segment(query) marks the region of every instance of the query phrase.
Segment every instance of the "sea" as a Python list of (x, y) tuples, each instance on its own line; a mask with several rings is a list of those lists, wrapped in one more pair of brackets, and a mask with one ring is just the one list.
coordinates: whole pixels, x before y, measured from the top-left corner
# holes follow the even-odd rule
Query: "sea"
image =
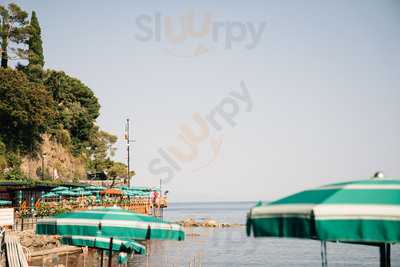
[[(186, 228), (186, 240), (182, 242), (174, 241), (152, 241), (148, 244), (149, 250), (149, 256), (135, 256), (129, 260), (128, 266), (144, 266), (157, 267), (172, 266), (176, 267), (181, 266), (193, 267), (202, 266), (228, 267), (241, 266), (261, 266), (292, 267), (296, 266), (303, 267), (322, 266), (321, 259), (321, 245), (320, 241), (279, 238), (260, 238), (248, 237), (244, 226), (227, 228)], [(246, 214), (251, 207), (255, 205), (255, 202), (217, 202), (213, 203), (171, 203), (164, 213), (164, 219), (175, 222), (191, 218), (197, 221), (211, 219), (220, 223), (245, 224)], [(379, 249), (375, 247), (337, 243), (327, 243), (327, 252), (328, 266), (379, 266)], [(400, 266), (400, 246), (395, 244), (392, 248), (392, 266)]]

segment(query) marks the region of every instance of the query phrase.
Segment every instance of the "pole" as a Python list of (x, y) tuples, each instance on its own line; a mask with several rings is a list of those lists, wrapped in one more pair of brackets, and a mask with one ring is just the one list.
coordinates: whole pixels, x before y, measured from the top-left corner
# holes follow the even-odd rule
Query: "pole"
[(99, 266), (103, 267), (104, 255), (104, 249), (101, 249), (101, 265)]
[(387, 244), (383, 243), (379, 245), (380, 253), (380, 267), (389, 267), (391, 266), (391, 262), (390, 257), (391, 257), (390, 248), (390, 244)]
[(111, 237), (110, 240), (109, 252), (109, 256), (108, 267), (111, 267), (112, 265), (112, 251), (113, 241), (113, 237)]
[(42, 180), (44, 180), (44, 154), (42, 151), (42, 174), (41, 172), (42, 176)]
[(379, 247), (380, 253), (380, 267), (386, 267), (386, 263), (385, 256), (386, 256), (385, 249), (385, 244), (381, 244)]
[(130, 178), (130, 137), (129, 128), (130, 120), (128, 117), (127, 121), (126, 130), (127, 149), (127, 182), (129, 182)]
[(161, 209), (162, 192), (162, 179), (160, 179), (160, 195), (158, 201), (158, 216), (162, 218)]

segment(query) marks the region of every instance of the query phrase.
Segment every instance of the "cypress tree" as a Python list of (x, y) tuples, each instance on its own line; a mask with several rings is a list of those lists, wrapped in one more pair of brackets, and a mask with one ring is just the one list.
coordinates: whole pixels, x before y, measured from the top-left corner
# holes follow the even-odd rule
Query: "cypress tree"
[(29, 53), (28, 57), (29, 61), (28, 67), (32, 67), (33, 66), (43, 68), (44, 64), (44, 59), (42, 43), (41, 34), (41, 29), (35, 11), (33, 11), (32, 14), (30, 24), (30, 37), (28, 41), (29, 49)]

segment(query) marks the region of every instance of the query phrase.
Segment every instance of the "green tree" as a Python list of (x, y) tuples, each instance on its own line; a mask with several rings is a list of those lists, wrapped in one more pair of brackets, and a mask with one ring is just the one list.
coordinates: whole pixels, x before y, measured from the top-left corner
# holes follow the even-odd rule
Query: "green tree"
[(29, 62), (27, 66), (23, 65), (19, 63), (17, 65), (17, 69), (23, 71), (28, 77), (30, 81), (39, 83), (43, 83), (44, 77), (45, 72), (43, 71), (44, 63), (44, 59), (42, 42), (41, 35), (41, 30), (37, 16), (35, 11), (33, 10), (29, 27), (29, 39), (27, 40), (28, 50), (28, 60)]
[(117, 137), (104, 131), (98, 130), (92, 137), (90, 141), (91, 145), (90, 149), (91, 159), (88, 165), (88, 168), (93, 171), (105, 171), (113, 166), (113, 162), (111, 158), (114, 154), (115, 150), (114, 146), (117, 140)]
[(109, 168), (108, 172), (108, 176), (114, 179), (118, 177), (126, 177), (127, 173), (127, 166), (124, 164), (120, 162), (114, 162), (112, 166)]
[(91, 146), (91, 139), (99, 129), (95, 127), (95, 121), (99, 115), (100, 106), (96, 97), (90, 88), (85, 85), (80, 81), (67, 75), (63, 72), (49, 71), (45, 80), (44, 84), (48, 89), (54, 100), (55, 104), (54, 108), (57, 114), (52, 126), (53, 129), (59, 129), (61, 128), (67, 130), (70, 134), (72, 146), (71, 150), (75, 156), (86, 153), (87, 148)]
[(52, 108), (54, 104), (51, 96), (43, 85), (29, 82), (25, 74), (19, 71), (8, 69), (0, 69), (0, 138), (5, 144), (8, 151), (15, 151), (23, 154), (37, 151), (42, 141), (41, 135), (47, 131), (49, 121), (50, 123), (54, 115)]
[(0, 139), (0, 175), (1, 177), (3, 173), (7, 166), (6, 148), (5, 144)]
[(112, 178), (112, 182), (111, 187), (114, 185), (115, 181), (116, 178), (121, 177), (126, 177), (127, 175), (127, 165), (124, 164), (120, 162), (113, 162), (112, 166), (108, 169), (107, 174), (108, 174), (108, 178)]
[[(8, 68), (8, 59), (27, 59), (27, 50), (21, 47), (21, 45), (26, 43), (29, 37), (28, 13), (24, 11), (17, 5), (12, 3), (8, 5), (8, 9), (0, 4), (0, 24), (1, 58), (1, 68)], [(15, 46), (11, 46), (11, 42), (15, 44)]]
[(29, 49), (28, 52), (28, 56), (29, 62), (28, 67), (39, 66), (37, 67), (43, 68), (44, 66), (44, 59), (42, 43), (41, 34), (41, 28), (38, 20), (35, 11), (32, 11), (31, 19), (29, 28), (30, 36), (28, 42)]

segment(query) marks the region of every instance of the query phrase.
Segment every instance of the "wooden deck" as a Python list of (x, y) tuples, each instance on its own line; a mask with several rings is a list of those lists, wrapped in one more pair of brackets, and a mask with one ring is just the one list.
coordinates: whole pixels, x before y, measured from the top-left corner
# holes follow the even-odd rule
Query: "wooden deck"
[(5, 233), (4, 234), (5, 251), (6, 255), (6, 266), (9, 267), (28, 267), (28, 263), (26, 257), (26, 256), (23, 251), (22, 247), (18, 240), (18, 239), (13, 233), (9, 232)]

